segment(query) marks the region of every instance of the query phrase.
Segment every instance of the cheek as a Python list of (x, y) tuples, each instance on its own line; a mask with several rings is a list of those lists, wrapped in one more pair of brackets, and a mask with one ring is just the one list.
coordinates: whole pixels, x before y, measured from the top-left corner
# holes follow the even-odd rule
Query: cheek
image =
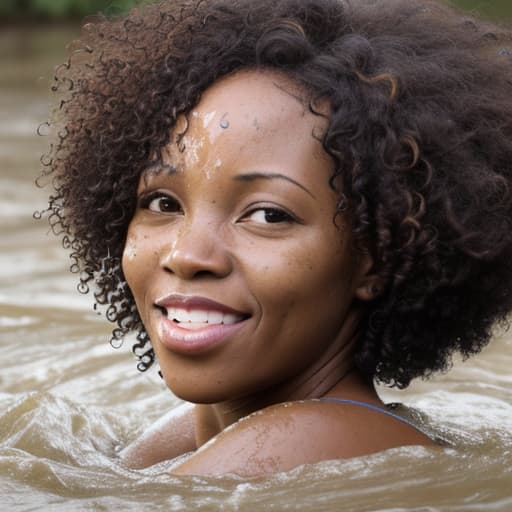
[(144, 238), (139, 236), (136, 231), (130, 227), (124, 249), (122, 259), (122, 269), (128, 285), (134, 297), (139, 309), (143, 305), (144, 287), (146, 280), (145, 272), (149, 269), (145, 257), (146, 251), (144, 245)]
[(122, 262), (123, 270), (125, 269), (125, 265), (129, 267), (132, 262), (136, 259), (137, 255), (137, 237), (132, 234), (128, 234), (124, 249), (122, 258)]
[(267, 257), (258, 261), (251, 267), (252, 283), (257, 295), (267, 303), (275, 304), (279, 311), (285, 312), (286, 308), (301, 303), (305, 305), (315, 304), (319, 301), (337, 301), (351, 294), (351, 286), (353, 267), (351, 259), (346, 257), (342, 250), (321, 251), (315, 248), (319, 245), (307, 245), (311, 250), (305, 250), (303, 246), (284, 251), (280, 250), (278, 259), (272, 252), (267, 252)]

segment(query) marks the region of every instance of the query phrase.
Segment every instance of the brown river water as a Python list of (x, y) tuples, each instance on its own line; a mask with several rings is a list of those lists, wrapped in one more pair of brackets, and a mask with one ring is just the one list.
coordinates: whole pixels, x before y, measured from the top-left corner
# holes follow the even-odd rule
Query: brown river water
[(46, 223), (32, 219), (33, 210), (45, 207), (45, 193), (34, 186), (46, 140), (36, 135), (37, 126), (47, 118), (49, 97), (47, 92), (54, 65), (65, 59), (64, 44), (79, 33), (75, 27), (0, 29), (0, 346), (0, 511), (189, 511), (260, 511), (264, 510), (351, 511), (512, 511), (512, 332), (499, 335), (482, 354), (465, 363), (457, 362), (451, 372), (427, 382), (416, 382), (407, 391), (380, 390), (385, 401), (401, 401), (426, 413), (452, 443), (450, 447), (429, 449), (410, 446), (351, 460), (331, 461), (300, 468), (259, 481), (246, 482), (231, 478), (170, 477), (163, 465), (140, 471), (128, 470), (119, 465), (115, 453), (155, 419), (178, 404), (154, 371), (139, 374), (129, 350), (130, 340), (118, 351), (108, 345), (109, 325), (93, 311), (91, 299), (76, 292), (76, 278), (69, 274), (67, 255), (47, 229)]

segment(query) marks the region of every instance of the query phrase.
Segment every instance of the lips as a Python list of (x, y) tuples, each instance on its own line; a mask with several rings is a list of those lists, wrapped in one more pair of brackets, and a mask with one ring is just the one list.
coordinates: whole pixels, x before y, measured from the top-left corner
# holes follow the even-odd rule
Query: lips
[(186, 296), (174, 294), (156, 301), (155, 306), (163, 312), (159, 324), (158, 332), (161, 343), (168, 348), (176, 352), (189, 354), (197, 352), (203, 352), (228, 341), (236, 331), (240, 329), (249, 315), (207, 298)]

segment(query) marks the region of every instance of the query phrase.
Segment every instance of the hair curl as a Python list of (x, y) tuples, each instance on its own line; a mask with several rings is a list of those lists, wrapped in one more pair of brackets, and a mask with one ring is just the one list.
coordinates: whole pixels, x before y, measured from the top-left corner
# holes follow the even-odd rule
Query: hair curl
[(53, 115), (53, 145), (43, 160), (43, 176), (51, 177), (54, 190), (46, 213), (55, 232), (63, 234), (63, 245), (71, 250), (74, 271), (80, 273), (80, 289), (85, 292), (94, 280), (96, 303), (107, 305), (107, 318), (117, 325), (112, 338), (119, 340), (130, 331), (138, 332), (135, 350), (141, 371), (150, 366), (155, 356), (120, 266), (127, 230), (136, 205), (136, 187), (142, 171), (159, 159), (178, 116), (187, 113), (199, 102), (202, 93), (219, 78), (243, 68), (278, 69), (310, 93), (312, 111), (317, 101), (327, 98), (332, 109), (322, 145), (336, 164), (330, 185), (342, 181), (337, 212), (349, 213), (356, 238), (369, 248), (385, 288), (369, 308), (358, 345), (357, 364), (368, 376), (404, 388), (411, 379), (445, 369), (454, 350), (466, 356), (478, 352), (489, 339), (495, 322), (505, 322), (512, 305), (512, 73), (509, 31), (463, 15), (439, 3), (426, 0), (205, 0), (171, 0), (132, 11), (127, 17), (88, 23), (68, 62), (57, 69), (53, 89), (61, 100)]

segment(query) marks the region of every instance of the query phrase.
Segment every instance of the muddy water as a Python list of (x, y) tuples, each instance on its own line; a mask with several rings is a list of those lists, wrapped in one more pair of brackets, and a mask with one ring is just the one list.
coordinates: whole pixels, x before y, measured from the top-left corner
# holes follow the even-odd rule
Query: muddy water
[(42, 223), (32, 219), (32, 210), (45, 205), (44, 194), (33, 186), (45, 142), (35, 135), (37, 125), (44, 120), (48, 107), (47, 86), (53, 64), (64, 59), (63, 45), (77, 33), (76, 28), (60, 28), (41, 31), (26, 29), (0, 32), (0, 187), (0, 509), (4, 511), (52, 511), (231, 510), (378, 511), (512, 511), (512, 333), (498, 336), (483, 354), (469, 362), (457, 364), (450, 373), (427, 383), (418, 382), (405, 392), (381, 391), (387, 400), (399, 400), (425, 411), (455, 444), (448, 448), (429, 449), (410, 447), (345, 461), (328, 462), (300, 468), (259, 482), (247, 483), (228, 478), (214, 479), (168, 476), (162, 466), (143, 471), (128, 471), (117, 464), (116, 448), (124, 445), (153, 420), (178, 403), (164, 388), (156, 373), (138, 374), (127, 346), (115, 351), (107, 344), (109, 326), (93, 312), (90, 299), (75, 292), (75, 278), (67, 274), (68, 259)]

